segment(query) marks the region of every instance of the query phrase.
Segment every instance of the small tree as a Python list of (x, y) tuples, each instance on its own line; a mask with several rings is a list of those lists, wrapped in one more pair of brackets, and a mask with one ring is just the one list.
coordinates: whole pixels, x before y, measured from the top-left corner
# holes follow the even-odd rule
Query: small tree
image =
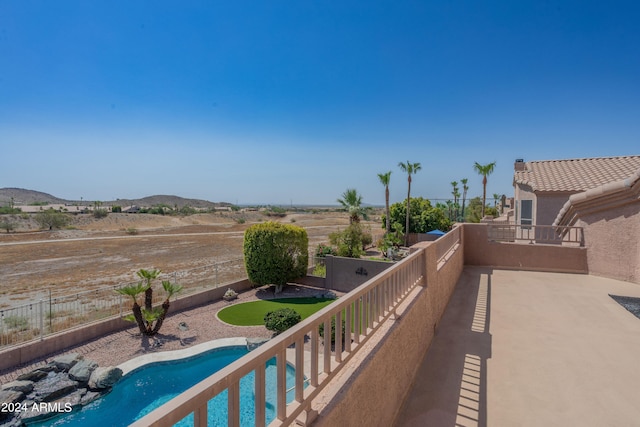
[(345, 230), (332, 233), (329, 236), (330, 241), (337, 249), (337, 255), (344, 257), (358, 258), (365, 253), (365, 246), (372, 243), (372, 238), (371, 233), (363, 229), (362, 224), (353, 222)]
[(6, 230), (7, 234), (15, 228), (14, 223), (8, 220), (4, 220), (0, 222), (0, 229)]
[(70, 222), (68, 215), (64, 214), (53, 209), (49, 208), (40, 212), (36, 214), (35, 219), (38, 224), (41, 228), (51, 230), (64, 227)]
[[(126, 320), (136, 322), (142, 335), (153, 336), (157, 334), (161, 327), (165, 319), (170, 306), (170, 298), (182, 290), (182, 285), (173, 284), (169, 281), (162, 281), (162, 285), (167, 295), (165, 300), (160, 307), (152, 307), (153, 290), (152, 283), (160, 274), (160, 270), (155, 269), (151, 270), (140, 269), (136, 274), (143, 280), (134, 285), (130, 285), (116, 290), (119, 293), (131, 297), (133, 301), (132, 314), (123, 318)], [(138, 295), (145, 293), (144, 308), (138, 302)]]
[(308, 238), (306, 230), (298, 226), (267, 221), (269, 222), (252, 225), (245, 231), (243, 246), (246, 270), (250, 282), (259, 286), (271, 284), (276, 286), (276, 290), (278, 294), (289, 281), (305, 276), (308, 268)]

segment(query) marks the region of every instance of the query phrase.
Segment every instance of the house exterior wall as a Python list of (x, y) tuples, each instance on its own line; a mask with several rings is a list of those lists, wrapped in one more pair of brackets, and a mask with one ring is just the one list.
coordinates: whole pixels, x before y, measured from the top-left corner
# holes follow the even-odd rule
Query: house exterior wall
[(634, 203), (582, 216), (578, 220), (575, 225), (584, 228), (585, 243), (588, 248), (588, 266), (590, 274), (598, 275), (640, 284), (640, 199)]
[(552, 225), (560, 210), (568, 200), (570, 195), (575, 193), (564, 192), (560, 193), (555, 192), (551, 193), (547, 192), (539, 192), (536, 194), (537, 200), (534, 207), (535, 217), (534, 225)]
[(517, 184), (515, 187), (514, 208), (515, 210), (515, 224), (521, 224), (522, 214), (521, 203), (522, 205), (522, 200), (533, 200), (533, 224), (536, 224), (536, 195), (530, 187), (522, 184)]

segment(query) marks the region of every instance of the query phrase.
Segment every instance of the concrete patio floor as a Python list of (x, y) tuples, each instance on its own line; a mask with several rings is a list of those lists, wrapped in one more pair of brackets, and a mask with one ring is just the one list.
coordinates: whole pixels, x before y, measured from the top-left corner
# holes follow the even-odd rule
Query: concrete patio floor
[(612, 299), (608, 294), (640, 297), (640, 285), (587, 275), (497, 270), (478, 267), (465, 267), (430, 348), (417, 372), (412, 386), (395, 423), (396, 427), (417, 426), (622, 426), (640, 425), (640, 320)]

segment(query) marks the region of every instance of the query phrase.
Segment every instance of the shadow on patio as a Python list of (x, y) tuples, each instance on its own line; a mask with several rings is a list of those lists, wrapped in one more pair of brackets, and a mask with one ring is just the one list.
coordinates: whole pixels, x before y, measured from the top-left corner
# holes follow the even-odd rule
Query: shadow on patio
[(489, 332), (492, 268), (467, 269), (463, 272), (444, 314), (436, 330), (436, 335), (415, 377), (415, 381), (396, 421), (396, 426), (486, 426), (487, 413), (486, 409), (487, 359), (491, 357), (491, 336)]
[(611, 298), (609, 294), (640, 298), (640, 285), (591, 275), (507, 270), (466, 266), (438, 327), (436, 336), (416, 373), (414, 382), (396, 419), (396, 427), (415, 426), (566, 426), (637, 425), (640, 415), (637, 397), (640, 380), (637, 357), (640, 352), (640, 320)]

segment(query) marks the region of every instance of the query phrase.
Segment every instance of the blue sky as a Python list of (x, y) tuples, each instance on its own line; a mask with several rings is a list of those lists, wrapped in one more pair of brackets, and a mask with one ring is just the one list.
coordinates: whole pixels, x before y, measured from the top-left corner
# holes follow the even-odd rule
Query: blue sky
[(481, 178), (472, 169), (474, 162), (498, 164), (489, 179), (488, 192), (512, 195), (513, 162), (517, 158), (531, 160), (640, 154), (640, 4), (630, 1), (322, 1), (58, 1), (0, 0), (0, 187), (18, 187), (47, 192), (62, 198), (104, 201), (164, 194), (243, 204), (333, 204), (346, 188), (357, 188), (366, 204), (384, 204), (384, 190), (376, 174), (392, 170), (391, 201), (406, 198), (406, 178), (396, 165), (402, 161), (420, 162), (423, 169), (413, 177), (412, 196), (451, 198), (451, 181), (469, 178), (469, 197), (482, 194)]

